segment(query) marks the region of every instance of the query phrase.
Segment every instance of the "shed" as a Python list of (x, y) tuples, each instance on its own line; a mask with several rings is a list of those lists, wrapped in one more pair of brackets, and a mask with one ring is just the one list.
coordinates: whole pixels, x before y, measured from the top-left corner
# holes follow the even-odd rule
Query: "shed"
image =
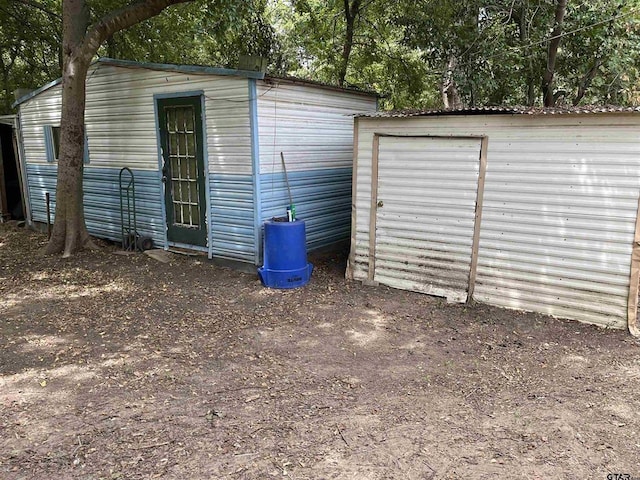
[[(289, 201), (279, 153), (283, 152), (298, 216), (306, 220), (308, 249), (314, 249), (349, 238), (351, 201), (351, 167), (354, 113), (375, 111), (378, 97), (370, 92), (339, 88), (292, 78), (275, 78), (260, 72), (195, 66), (144, 63), (101, 58), (90, 67), (87, 82), (84, 200), (86, 221), (90, 234), (118, 241), (121, 237), (119, 173), (124, 166), (132, 170), (135, 180), (138, 233), (152, 237), (155, 245), (166, 248), (174, 246), (206, 251), (209, 257), (253, 264), (261, 262), (261, 222), (274, 216), (283, 216)], [(51, 212), (55, 211), (55, 193), (61, 100), (60, 79), (24, 96), (16, 102), (27, 176), (29, 222), (47, 222), (45, 194), (51, 194)]]
[(627, 328), (638, 336), (637, 308), (640, 252), (640, 232), (638, 214), (640, 191), (640, 108), (599, 107), (556, 109), (487, 107), (455, 110), (362, 114), (355, 119), (354, 170), (351, 250), (347, 270), (349, 278), (446, 297), (455, 302), (475, 301), (582, 321), (612, 328)]
[(23, 173), (20, 167), (17, 137), (17, 132), (15, 127), (16, 121), (15, 115), (0, 115), (0, 223), (10, 220), (21, 220), (24, 218), (23, 189)]

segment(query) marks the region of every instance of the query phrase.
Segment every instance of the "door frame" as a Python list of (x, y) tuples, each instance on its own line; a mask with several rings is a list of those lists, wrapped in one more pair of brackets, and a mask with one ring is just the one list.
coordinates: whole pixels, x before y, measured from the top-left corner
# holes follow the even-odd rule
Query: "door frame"
[[(166, 250), (171, 246), (186, 248), (193, 250), (206, 251), (208, 255), (208, 259), (212, 257), (211, 216), (210, 179), (208, 156), (206, 117), (205, 100), (205, 95), (203, 90), (196, 91), (184, 91), (154, 94), (153, 100), (158, 162), (158, 180), (160, 187), (161, 212), (164, 237), (164, 249)], [(158, 101), (163, 99), (186, 98), (192, 98), (199, 97), (200, 101), (202, 125), (201, 124), (203, 142), (202, 146), (205, 190), (205, 209), (206, 247), (185, 244), (174, 242), (169, 242), (168, 235), (167, 217), (165, 197), (165, 192), (166, 184), (162, 182), (162, 177), (163, 159), (160, 132)]]
[(372, 149), (371, 184), (371, 195), (369, 229), (368, 283), (374, 283), (375, 273), (377, 213), (379, 172), (379, 148), (380, 137), (409, 138), (423, 138), (461, 140), (480, 140), (479, 165), (479, 171), (474, 223), (470, 270), (469, 274), (467, 302), (471, 302), (475, 286), (478, 258), (478, 253), (486, 172), (487, 163), (488, 135), (400, 135), (396, 134), (374, 133)]
[(630, 271), (629, 292), (627, 306), (627, 327), (630, 334), (637, 338), (640, 338), (640, 324), (638, 316), (638, 296), (640, 288), (640, 197), (639, 197), (635, 223), (635, 228), (634, 237), (631, 254)]

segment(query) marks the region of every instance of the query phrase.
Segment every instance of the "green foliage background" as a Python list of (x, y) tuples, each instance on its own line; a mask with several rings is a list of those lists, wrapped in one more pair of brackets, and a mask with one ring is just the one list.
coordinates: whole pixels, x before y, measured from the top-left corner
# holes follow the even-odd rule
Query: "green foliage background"
[[(419, 0), (405, 1), (360, 0), (345, 84), (384, 93), (382, 108), (441, 108), (441, 84), (449, 69), (465, 106), (541, 104), (541, 81), (546, 63), (546, 50), (554, 16), (555, 0)], [(268, 57), (270, 74), (290, 75), (338, 84), (346, 31), (345, 8), (356, 0), (201, 0), (171, 8), (159, 16), (114, 36), (101, 48), (100, 55), (142, 61), (234, 67), (243, 53)], [(640, 101), (640, 0), (569, 0), (556, 70), (555, 85), (560, 104), (575, 103), (579, 87), (588, 78), (586, 93), (579, 103), (637, 105)], [(0, 113), (10, 113), (15, 88), (34, 88), (60, 76), (61, 0), (0, 0)], [(88, 0), (94, 20), (111, 10), (127, 4), (125, 0)]]

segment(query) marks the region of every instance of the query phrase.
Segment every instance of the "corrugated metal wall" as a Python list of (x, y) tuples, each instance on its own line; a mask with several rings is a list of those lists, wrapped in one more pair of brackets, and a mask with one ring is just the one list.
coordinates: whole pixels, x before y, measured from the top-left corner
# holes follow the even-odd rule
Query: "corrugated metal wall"
[(43, 127), (46, 125), (59, 125), (60, 121), (61, 105), (61, 86), (57, 85), (41, 93), (36, 97), (20, 106), (20, 118), (22, 138), (26, 164), (47, 164), (47, 159), (45, 137)]
[[(178, 73), (98, 64), (88, 76), (86, 120), (90, 159), (86, 174), (87, 184), (100, 198), (118, 202), (111, 178), (117, 176), (119, 168), (127, 166), (133, 169), (145, 199), (138, 205), (142, 218), (146, 216), (145, 205), (152, 200), (157, 217), (153, 224), (154, 241), (164, 246), (165, 227), (161, 225), (163, 197), (158, 174), (158, 158), (154, 94), (203, 91), (205, 96), (205, 118), (207, 130), (207, 153), (212, 226), (208, 229), (213, 255), (253, 262), (254, 255), (253, 240), (247, 241), (246, 215), (253, 216), (251, 143), (249, 115), (248, 79), (242, 78)], [(56, 85), (20, 106), (26, 163), (30, 168), (30, 185), (36, 188), (33, 198), (34, 221), (47, 220), (41, 215), (44, 210), (44, 196), (39, 185), (48, 183), (47, 188), (54, 193), (56, 164), (47, 163), (43, 125), (58, 125), (60, 120), (60, 86)], [(88, 202), (87, 221), (91, 232), (112, 239), (115, 231), (120, 236), (119, 215), (116, 222), (112, 222), (110, 214), (101, 218), (110, 220), (99, 226), (90, 224), (91, 208)], [(92, 177), (97, 168), (110, 173)], [(86, 201), (91, 203), (91, 196), (87, 190)], [(40, 169), (32, 168), (38, 165), (51, 168)]]
[[(92, 235), (117, 241), (121, 241), (121, 223), (119, 193), (119, 169), (84, 167), (84, 194), (85, 216), (88, 230)], [(162, 246), (164, 242), (164, 227), (162, 223), (161, 196), (158, 173), (145, 170), (133, 170), (136, 181), (136, 216), (138, 231), (141, 235), (151, 236), (156, 246)], [(51, 218), (53, 222), (55, 211), (57, 166), (53, 164), (27, 164), (27, 170), (33, 221), (47, 223), (45, 194), (50, 192)]]
[(353, 113), (376, 111), (377, 99), (371, 96), (337, 91), (330, 89), (273, 81), (257, 81), (261, 197), (262, 201), (261, 216), (263, 221), (274, 216), (284, 216), (289, 201), (279, 152), (284, 154), (297, 215), (306, 221), (308, 249), (314, 249), (347, 239), (350, 231), (351, 197), (351, 176), (353, 153)]
[(254, 246), (253, 176), (246, 175), (211, 174), (210, 179), (211, 211), (211, 225), (210, 234), (212, 245), (212, 255), (217, 257), (248, 262), (254, 262), (255, 251)]
[[(189, 74), (133, 68), (126, 68), (97, 64), (89, 74), (87, 84), (86, 126), (92, 167), (120, 168), (126, 166), (137, 169), (158, 170), (158, 162), (154, 104), (153, 95), (180, 92), (204, 91), (206, 97), (207, 147), (210, 172), (252, 175), (247, 78)], [(45, 147), (42, 126), (46, 124), (59, 124), (61, 103), (59, 84), (21, 105), (21, 118), (27, 163), (46, 163)]]
[(257, 81), (260, 160), (260, 173), (265, 174), (274, 174), (282, 171), (280, 156), (280, 152), (284, 153), (288, 172), (326, 168), (331, 169), (352, 167), (353, 141), (353, 114), (357, 112), (368, 112), (375, 111), (377, 102), (375, 97), (356, 94), (297, 84), (283, 83), (269, 83)]
[(480, 139), (461, 139), (389, 137), (380, 137), (379, 141), (374, 280), (393, 287), (444, 296), (453, 301), (467, 301), (480, 161)]
[(640, 143), (638, 139), (639, 115), (606, 113), (594, 115), (530, 116), (519, 115), (447, 116), (388, 119), (359, 118), (357, 161), (355, 237), (348, 274), (362, 281), (368, 277), (369, 216), (371, 197), (371, 166), (373, 133), (408, 135), (487, 135), (489, 147), (474, 299), (491, 304), (539, 312), (619, 328), (626, 326), (626, 308), (629, 290), (631, 256), (640, 185)]
[[(307, 248), (311, 250), (332, 244), (348, 238), (350, 230), (351, 202), (351, 167), (340, 169), (320, 169), (298, 172), (293, 172), (288, 175), (292, 193), (296, 206), (297, 217), (305, 220)], [(275, 217), (285, 216), (288, 203), (288, 193), (283, 173), (261, 175), (262, 215), (262, 221)]]
[[(629, 289), (631, 252), (636, 220), (640, 182), (640, 145), (628, 129), (613, 126), (591, 127), (585, 125), (567, 133), (533, 131), (514, 145), (491, 143), (484, 202), (477, 281), (474, 299), (508, 307), (520, 308), (563, 317), (577, 318), (607, 326), (625, 327)], [(512, 154), (515, 145), (521, 155)]]

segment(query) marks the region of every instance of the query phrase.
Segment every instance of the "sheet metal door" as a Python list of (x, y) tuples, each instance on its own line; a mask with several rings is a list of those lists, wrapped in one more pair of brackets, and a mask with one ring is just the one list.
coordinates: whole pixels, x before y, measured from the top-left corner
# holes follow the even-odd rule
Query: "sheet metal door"
[(388, 286), (447, 297), (450, 301), (465, 302), (468, 295), (472, 255), (480, 163), (481, 138), (389, 137), (379, 137), (374, 280)]

